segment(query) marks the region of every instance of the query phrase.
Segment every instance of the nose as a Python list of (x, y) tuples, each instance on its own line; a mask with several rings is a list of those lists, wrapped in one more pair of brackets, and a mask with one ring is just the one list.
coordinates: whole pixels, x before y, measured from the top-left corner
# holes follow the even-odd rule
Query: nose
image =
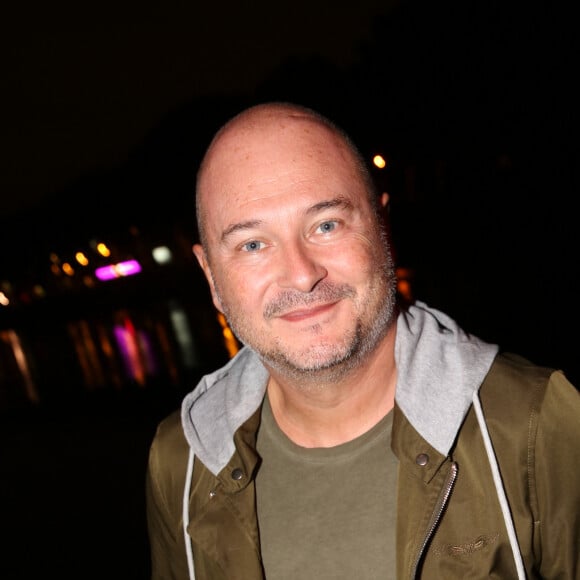
[(315, 249), (310, 247), (307, 242), (301, 240), (285, 246), (284, 251), (280, 257), (280, 272), (278, 282), (279, 286), (283, 288), (289, 288), (305, 292), (310, 292), (320, 281), (326, 277), (328, 273)]

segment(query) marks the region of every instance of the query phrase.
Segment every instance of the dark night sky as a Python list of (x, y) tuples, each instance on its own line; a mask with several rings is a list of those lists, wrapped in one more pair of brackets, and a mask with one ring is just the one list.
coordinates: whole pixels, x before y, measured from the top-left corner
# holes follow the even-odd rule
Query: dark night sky
[[(333, 111), (367, 105), (355, 113), (363, 127), (381, 127), (369, 114), (382, 116), (385, 136), (398, 148), (419, 146), (445, 147), (460, 139), (495, 141), (504, 140), (506, 147), (530, 147), (530, 140), (553, 139), (535, 144), (550, 153), (566, 133), (576, 102), (572, 95), (577, 65), (572, 20), (563, 8), (542, 3), (488, 3), (480, 7), (457, 1), (434, 2), (365, 0), (355, 4), (297, 1), (273, 4), (262, 0), (245, 3), (215, 3), (183, 1), (148, 3), (105, 1), (93, 6), (70, 1), (48, 3), (37, 1), (10, 4), (4, 16), (3, 39), (7, 66), (3, 66), (3, 152), (0, 170), (1, 212), (7, 214), (46, 198), (86, 174), (124, 164), (130, 154), (171, 113), (197, 98), (242, 95), (252, 99), (261, 83), (277, 75), (289, 61), (317, 59), (343, 78), (345, 85), (325, 97), (333, 102)], [(312, 77), (294, 72), (304, 94), (311, 98), (320, 87)]]
[(57, 191), (87, 171), (104, 169), (124, 162), (130, 151), (170, 112), (193, 98), (226, 95), (249, 95), (281, 62), (292, 56), (317, 56), (339, 67), (348, 67), (358, 58), (360, 45), (369, 37), (373, 20), (381, 13), (387, 13), (394, 1), (366, 0), (357, 3), (356, 10), (344, 3), (295, 1), (287, 4), (262, 1), (221, 3), (170, 0), (166, 2), (149, 3), (106, 0), (97, 4), (54, 2), (11, 3), (4, 16), (3, 33), (8, 67), (3, 67), (3, 97), (5, 113), (2, 132), (6, 147), (0, 172), (3, 212), (9, 213)]

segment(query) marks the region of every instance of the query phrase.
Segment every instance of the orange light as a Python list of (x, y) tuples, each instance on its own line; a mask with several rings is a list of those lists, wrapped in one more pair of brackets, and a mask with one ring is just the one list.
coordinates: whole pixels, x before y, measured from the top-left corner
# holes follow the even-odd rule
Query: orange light
[(69, 276), (73, 276), (75, 272), (73, 267), (67, 262), (66, 262), (62, 264), (62, 269), (65, 274)]
[(110, 251), (106, 244), (102, 243), (98, 243), (96, 248), (97, 248), (98, 253), (102, 255), (104, 257), (109, 257), (111, 252)]
[(382, 156), (378, 154), (373, 157), (373, 163), (377, 168), (382, 169), (386, 167), (386, 161), (383, 156)]
[(86, 256), (83, 252), (80, 251), (75, 254), (75, 258), (79, 264), (83, 266), (87, 266), (89, 262), (88, 258)]

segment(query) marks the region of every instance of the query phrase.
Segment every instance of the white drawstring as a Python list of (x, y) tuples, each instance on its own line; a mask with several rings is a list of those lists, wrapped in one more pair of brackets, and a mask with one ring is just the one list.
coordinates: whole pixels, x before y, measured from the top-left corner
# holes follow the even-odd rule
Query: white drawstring
[(482, 433), (483, 439), (493, 476), (495, 486), (507, 531), (518, 575), (518, 579), (525, 580), (526, 576), (524, 567), (514, 526), (496, 458), (493, 448), (491, 438), (488, 431), (477, 390), (473, 396), (473, 403), (480, 428)]
[(189, 499), (193, 474), (194, 456), (193, 450), (190, 447), (186, 475), (184, 490), (182, 509), (183, 528), (189, 575), (190, 580), (195, 580), (194, 564), (193, 559), (193, 554), (191, 540), (187, 530), (189, 523)]

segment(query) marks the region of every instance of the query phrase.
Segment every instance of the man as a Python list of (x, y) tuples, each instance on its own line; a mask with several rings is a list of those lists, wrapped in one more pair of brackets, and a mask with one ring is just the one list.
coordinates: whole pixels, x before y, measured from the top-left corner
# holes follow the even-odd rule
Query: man
[(396, 301), (394, 264), (371, 180), (363, 159), (345, 134), (315, 112), (292, 104), (272, 103), (251, 107), (230, 120), (213, 138), (198, 172), (196, 202), (201, 243), (193, 250), (207, 278), (214, 303), (245, 347), (224, 367), (205, 377), (184, 400), (180, 411), (163, 420), (152, 443), (147, 478), (147, 508), (153, 578), (240, 579), (320, 579), (580, 578), (580, 395), (560, 372), (538, 367), (462, 331), (450, 318), (420, 302), (406, 307)]

